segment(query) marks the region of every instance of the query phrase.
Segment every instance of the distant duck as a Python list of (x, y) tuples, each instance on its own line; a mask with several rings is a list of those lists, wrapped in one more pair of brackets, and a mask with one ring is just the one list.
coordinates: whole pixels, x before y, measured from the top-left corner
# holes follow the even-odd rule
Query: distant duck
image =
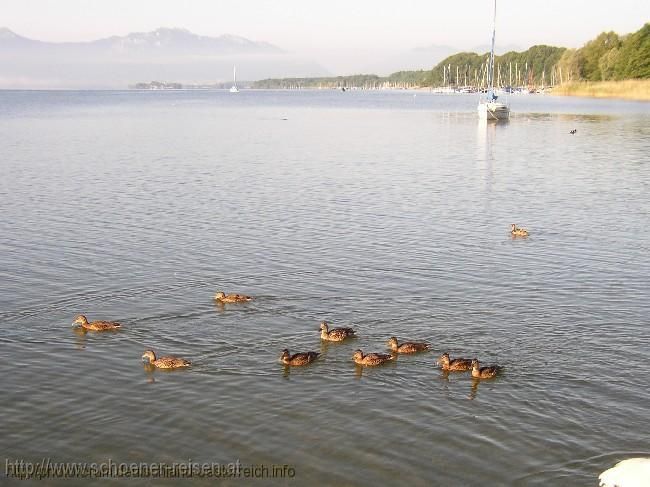
[(156, 358), (155, 352), (152, 350), (146, 350), (142, 356), (142, 359), (147, 359), (148, 363), (158, 368), (169, 369), (187, 367), (191, 365), (191, 362), (181, 358), (170, 356)]
[(477, 378), (493, 378), (502, 370), (502, 366), (495, 365), (480, 367), (480, 363), (477, 359), (473, 359), (471, 364), (472, 368), (472, 377)]
[(344, 340), (347, 338), (356, 337), (354, 329), (348, 327), (336, 328), (329, 330), (328, 323), (324, 321), (320, 325), (321, 339), (328, 341), (339, 342)]
[(393, 352), (407, 354), (428, 351), (429, 349), (429, 344), (422, 342), (404, 342), (399, 344), (396, 337), (391, 337), (387, 343)]
[(73, 326), (78, 323), (84, 330), (99, 331), (108, 331), (117, 330), (121, 328), (121, 324), (116, 322), (100, 321), (88, 322), (86, 316), (82, 315), (78, 315), (73, 322)]
[(284, 349), (280, 359), (283, 364), (287, 365), (296, 366), (300, 366), (309, 364), (316, 360), (321, 353), (311, 351), (307, 352), (296, 353), (292, 355), (290, 354), (288, 349)]
[(214, 299), (221, 303), (238, 303), (251, 301), (252, 297), (246, 295), (236, 294), (226, 294), (221, 291), (215, 294)]
[(571, 134), (576, 134), (577, 130), (578, 129), (574, 129), (569, 132)]
[(449, 371), (466, 371), (472, 369), (472, 360), (463, 358), (450, 359), (449, 353), (445, 352), (440, 358), (438, 362), (442, 370)]
[(529, 234), (528, 230), (524, 228), (517, 227), (515, 223), (511, 224), (511, 235), (516, 237), (517, 236), (522, 236), (520, 237), (528, 236)]
[(361, 350), (356, 350), (353, 355), (353, 359), (356, 364), (366, 366), (378, 366), (393, 360), (396, 357), (393, 355), (386, 354), (380, 353), (369, 353), (364, 355)]
[(629, 458), (618, 463), (613, 467), (605, 471), (599, 475), (599, 487), (646, 487), (650, 486), (650, 458), (637, 457), (639, 458)]

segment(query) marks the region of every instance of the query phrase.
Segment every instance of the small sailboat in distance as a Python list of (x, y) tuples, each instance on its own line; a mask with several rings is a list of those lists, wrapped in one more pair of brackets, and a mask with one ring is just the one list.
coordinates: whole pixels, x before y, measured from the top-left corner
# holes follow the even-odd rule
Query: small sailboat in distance
[(229, 91), (232, 93), (238, 93), (239, 91), (236, 84), (236, 66), (233, 66), (233, 85), (230, 89)]
[(494, 91), (494, 72), (495, 64), (494, 57), (495, 41), (496, 19), (496, 0), (494, 0), (494, 7), (493, 30), (490, 56), (488, 70), (488, 88), (486, 97), (479, 102), (478, 109), (479, 118), (482, 120), (509, 120), (510, 109), (507, 104), (497, 101), (498, 97)]

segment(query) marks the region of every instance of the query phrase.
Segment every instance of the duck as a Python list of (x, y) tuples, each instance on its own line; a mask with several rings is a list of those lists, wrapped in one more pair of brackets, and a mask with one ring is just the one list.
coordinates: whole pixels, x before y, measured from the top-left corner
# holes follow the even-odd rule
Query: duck
[(300, 366), (309, 364), (316, 360), (321, 353), (311, 351), (305, 352), (296, 353), (291, 355), (288, 349), (284, 349), (280, 358), (281, 362), (286, 365), (296, 366)]
[(572, 134), (576, 134), (577, 133), (577, 129), (573, 129), (568, 133)]
[(343, 341), (347, 338), (355, 337), (355, 331), (351, 328), (348, 327), (336, 328), (329, 330), (329, 326), (327, 322), (323, 321), (320, 325), (321, 339), (322, 340), (337, 342)]
[(117, 330), (121, 328), (121, 324), (116, 322), (104, 321), (100, 321), (88, 322), (86, 316), (82, 315), (78, 315), (73, 322), (73, 326), (79, 324), (84, 330), (99, 331), (104, 331)]
[(429, 350), (429, 344), (422, 342), (404, 342), (399, 345), (397, 338), (393, 336), (389, 339), (387, 343), (393, 352), (406, 354), (422, 352)]
[(152, 350), (146, 350), (142, 356), (142, 360), (147, 359), (148, 363), (158, 368), (169, 369), (187, 367), (191, 365), (191, 362), (182, 358), (168, 356), (157, 358), (155, 352)]
[(471, 364), (472, 368), (471, 376), (475, 378), (493, 378), (501, 371), (502, 367), (497, 365), (486, 366), (481, 368), (478, 359), (473, 359)]
[(516, 237), (518, 236), (525, 237), (523, 236), (528, 236), (529, 234), (528, 230), (524, 228), (520, 228), (516, 226), (517, 225), (513, 223), (512, 225), (511, 223), (511, 235)]
[(366, 366), (376, 366), (381, 365), (390, 361), (394, 360), (395, 356), (394, 355), (379, 353), (369, 353), (364, 355), (361, 350), (356, 350), (352, 358), (356, 364)]
[(248, 302), (254, 299), (250, 296), (238, 294), (226, 294), (220, 291), (215, 294), (214, 299), (221, 303), (233, 303)]
[(442, 370), (449, 371), (466, 371), (472, 369), (472, 360), (464, 358), (458, 358), (451, 360), (449, 353), (445, 352), (440, 358), (438, 362), (440, 365)]

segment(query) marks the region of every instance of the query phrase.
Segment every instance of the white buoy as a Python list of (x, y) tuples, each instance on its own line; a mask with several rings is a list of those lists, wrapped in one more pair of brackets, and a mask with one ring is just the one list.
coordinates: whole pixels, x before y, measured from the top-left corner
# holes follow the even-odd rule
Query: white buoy
[(600, 487), (650, 487), (650, 458), (630, 458), (620, 462), (613, 467), (600, 474), (599, 478), (599, 482)]

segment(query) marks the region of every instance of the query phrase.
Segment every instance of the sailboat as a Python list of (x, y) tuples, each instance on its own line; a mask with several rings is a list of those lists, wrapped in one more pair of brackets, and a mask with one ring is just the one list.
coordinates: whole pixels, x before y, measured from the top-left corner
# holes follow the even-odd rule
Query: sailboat
[(495, 93), (494, 88), (494, 71), (495, 65), (494, 58), (496, 19), (496, 0), (494, 0), (494, 7), (493, 30), (491, 48), (488, 71), (488, 89), (486, 97), (479, 102), (478, 109), (479, 118), (483, 120), (505, 120), (509, 119), (510, 109), (507, 104), (497, 101), (498, 97)]
[(230, 89), (229, 91), (232, 93), (238, 93), (239, 91), (236, 84), (236, 66), (233, 66), (233, 85)]

